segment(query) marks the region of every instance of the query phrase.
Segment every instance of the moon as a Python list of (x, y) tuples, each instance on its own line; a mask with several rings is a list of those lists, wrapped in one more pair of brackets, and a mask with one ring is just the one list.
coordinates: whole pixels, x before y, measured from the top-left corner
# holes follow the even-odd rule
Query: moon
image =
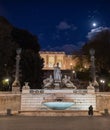
[(95, 23), (94, 21), (92, 24), (93, 27), (96, 27), (97, 25), (96, 21)]

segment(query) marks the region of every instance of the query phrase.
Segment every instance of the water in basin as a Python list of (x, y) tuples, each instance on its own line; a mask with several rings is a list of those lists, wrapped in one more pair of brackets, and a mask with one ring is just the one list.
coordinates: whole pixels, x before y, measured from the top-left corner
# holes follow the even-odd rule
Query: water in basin
[(60, 102), (56, 101), (58, 102), (46, 102), (42, 104), (44, 105), (51, 109), (56, 110), (64, 110), (70, 107), (75, 103), (73, 102)]

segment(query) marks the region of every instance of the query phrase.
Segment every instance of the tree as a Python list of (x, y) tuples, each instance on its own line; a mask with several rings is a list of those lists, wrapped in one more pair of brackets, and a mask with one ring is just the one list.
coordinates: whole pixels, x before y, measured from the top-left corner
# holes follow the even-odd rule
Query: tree
[(5, 72), (7, 69), (8, 75), (13, 79), (11, 80), (13, 83), (14, 78), (12, 78), (13, 72), (15, 68), (14, 66), (15, 66), (16, 49), (18, 48), (22, 48), (20, 68), (22, 72), (21, 83), (22, 86), (25, 81), (29, 81), (31, 85), (32, 88), (41, 88), (42, 79), (42, 75), (43, 61), (39, 54), (40, 46), (38, 42), (38, 41), (37, 37), (33, 35), (26, 30), (16, 28), (11, 25), (4, 17), (0, 17), (0, 60), (0, 83), (2, 86), (2, 82), (1, 82), (4, 76), (6, 75)]
[(88, 59), (86, 56), (86, 55), (83, 54), (82, 50), (80, 50), (75, 52), (74, 52), (72, 57), (75, 62), (76, 60), (76, 64), (74, 68), (74, 69), (77, 74), (77, 78), (81, 80), (85, 80), (85, 81), (89, 80), (90, 76), (89, 78), (89, 65), (90, 67)]
[(14, 43), (11, 35), (11, 32), (13, 28), (11, 24), (3, 17), (1, 15), (0, 20), (0, 86), (2, 86), (2, 83), (3, 79), (7, 77), (7, 76), (10, 78), (12, 78), (8, 76), (10, 76), (11, 76), (13, 71), (14, 59), (15, 55), (15, 51), (18, 46), (18, 45)]
[(18, 28), (13, 28), (12, 32), (13, 40), (17, 43), (19, 43), (19, 45), (22, 49), (21, 64), (22, 78), (22, 82), (25, 82), (26, 81), (30, 83), (31, 88), (41, 88), (42, 80), (42, 76), (43, 78), (42, 74), (43, 74), (42, 70), (43, 66), (43, 61), (40, 56), (39, 53), (40, 47), (38, 43), (37, 37), (32, 35), (32, 34), (26, 31), (27, 30), (16, 29)]
[(83, 53), (89, 57), (90, 57), (89, 52), (89, 51), (91, 48), (95, 49), (95, 57), (96, 61), (95, 59), (96, 68), (99, 73), (108, 73), (108, 72), (110, 69), (110, 57), (109, 59), (110, 53), (110, 29), (108, 28), (99, 28), (95, 30), (90, 32), (89, 35), (90, 36), (88, 41), (82, 48)]
[(110, 81), (110, 57), (109, 59), (110, 53), (110, 30), (109, 28), (105, 28), (102, 27), (95, 29), (91, 31), (88, 35), (89, 40), (88, 41), (82, 48), (83, 53), (86, 55), (90, 58), (90, 56), (89, 52), (92, 47), (95, 51), (95, 59), (96, 73), (97, 77), (98, 75), (97, 79), (99, 82), (100, 84), (100, 79), (102, 78), (106, 79), (106, 81), (105, 86), (106, 84), (104, 91), (106, 90), (107, 91), (109, 90), (109, 86), (108, 85)]

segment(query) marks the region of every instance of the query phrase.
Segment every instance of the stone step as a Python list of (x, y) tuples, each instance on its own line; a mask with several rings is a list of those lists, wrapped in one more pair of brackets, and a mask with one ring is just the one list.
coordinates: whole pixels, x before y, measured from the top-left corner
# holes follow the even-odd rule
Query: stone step
[[(88, 108), (91, 104), (93, 107), (95, 111), (96, 109), (96, 95), (88, 94), (83, 95), (81, 94), (63, 94), (63, 101), (70, 101), (74, 102), (74, 105), (69, 109), (72, 110), (88, 110)], [(32, 110), (33, 107), (33, 110), (37, 110), (37, 109), (45, 107), (41, 104), (44, 102), (48, 101), (52, 101), (54, 96), (54, 94), (47, 94), (36, 95), (28, 94), (24, 94), (23, 96), (22, 94), (21, 101), (21, 108), (22, 112), (24, 110)], [(55, 99), (60, 100), (60, 98), (62, 99), (61, 95), (62, 94), (59, 93), (55, 94), (56, 95), (54, 101)]]
[[(79, 111), (65, 110), (45, 110), (47, 109), (43, 110), (31, 111), (19, 111), (19, 115), (28, 116), (88, 116), (88, 111), (84, 110)], [(98, 111), (94, 111), (94, 116), (101, 116), (101, 113)]]

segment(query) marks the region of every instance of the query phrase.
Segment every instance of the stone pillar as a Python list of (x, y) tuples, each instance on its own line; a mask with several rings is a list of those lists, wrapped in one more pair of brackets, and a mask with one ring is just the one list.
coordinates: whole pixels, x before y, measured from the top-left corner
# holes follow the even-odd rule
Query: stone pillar
[(16, 51), (17, 55), (16, 56), (16, 66), (15, 79), (12, 85), (12, 92), (20, 92), (20, 87), (19, 74), (19, 65), (21, 57), (20, 56), (21, 52), (21, 48), (18, 48)]
[(57, 56), (55, 55), (54, 65), (58, 64), (57, 63)]
[(47, 54), (46, 56), (46, 68), (49, 68), (49, 63), (48, 59), (49, 59)]
[(90, 49), (91, 60), (90, 58), (91, 62), (91, 74), (92, 82), (94, 83), (96, 81), (95, 68), (95, 57), (94, 59), (95, 50), (94, 49)]

